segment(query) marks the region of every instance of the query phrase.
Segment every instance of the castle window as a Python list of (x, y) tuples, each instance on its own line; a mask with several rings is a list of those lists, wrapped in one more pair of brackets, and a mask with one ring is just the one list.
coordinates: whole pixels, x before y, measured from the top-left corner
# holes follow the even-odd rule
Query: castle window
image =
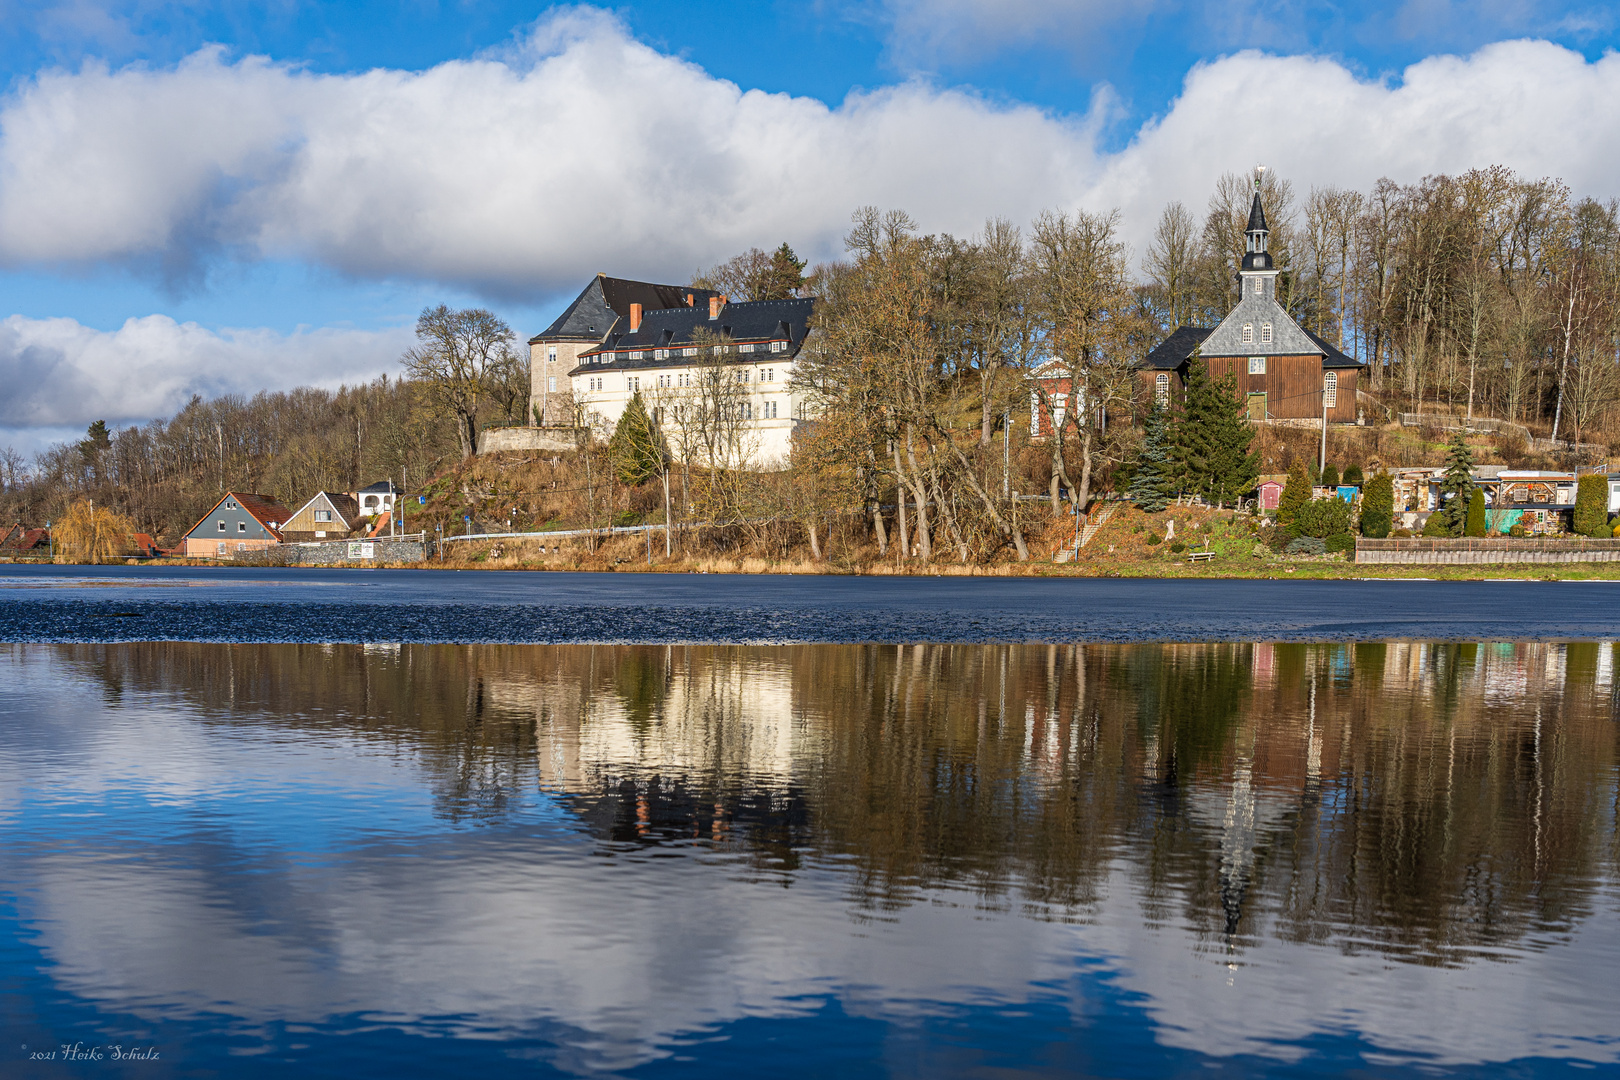
[(1248, 371), (1250, 375), (1264, 375), (1266, 372), (1266, 361), (1264, 357), (1250, 357), (1248, 363)]
[(548, 347), (547, 352), (547, 359), (548, 363), (555, 363), (558, 357), (557, 348), (555, 347)]
[(1155, 396), (1160, 406), (1168, 406), (1169, 400), (1169, 381), (1167, 373), (1159, 373), (1155, 380)]
[(1254, 339), (1254, 331), (1253, 324), (1246, 324), (1242, 327), (1241, 336), (1241, 342), (1245, 344), (1253, 343)]
[(551, 375), (548, 379), (548, 392), (555, 393), (557, 389), (557, 378)]
[(1324, 404), (1327, 409), (1336, 407), (1338, 381), (1336, 372), (1329, 372), (1325, 375), (1324, 386)]
[(1262, 325), (1261, 334), (1261, 342), (1269, 344), (1273, 339), (1273, 331), (1272, 324), (1267, 323)]

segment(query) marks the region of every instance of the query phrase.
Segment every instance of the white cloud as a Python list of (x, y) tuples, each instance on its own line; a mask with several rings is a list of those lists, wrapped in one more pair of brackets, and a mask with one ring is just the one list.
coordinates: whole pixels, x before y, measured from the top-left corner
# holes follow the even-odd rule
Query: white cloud
[(376, 331), (332, 329), (305, 330), (285, 335), (262, 329), (214, 331), (159, 315), (128, 319), (117, 331), (99, 331), (65, 318), (33, 319), (15, 315), (0, 321), (0, 408), (0, 428), (70, 428), (80, 432), (88, 421), (99, 418), (114, 424), (172, 414), (196, 392), (207, 397), (313, 385), (330, 387), (367, 379), (397, 367), (398, 357), (412, 340), (410, 328)]
[(1118, 154), (1098, 150), (1098, 123), (916, 82), (852, 96), (835, 109), (810, 99), (745, 90), (637, 42), (611, 16), (585, 8), (552, 16), (509, 52), (427, 69), (326, 76), (206, 49), (171, 69), (48, 71), (23, 86), (0, 106), (0, 260), (15, 266), (128, 262), (179, 274), (220, 256), (294, 258), (365, 278), (408, 277), (512, 296), (568, 287), (598, 270), (671, 278), (747, 247), (787, 239), (811, 255), (835, 255), (851, 209), (864, 203), (906, 207), (928, 227), (970, 232), (990, 214), (1027, 220), (1045, 206), (1122, 204), (1135, 234), (1144, 234), (1166, 198), (1200, 204), (1217, 174), (1265, 160), (1299, 183), (1366, 184), (1385, 172), (1400, 179), (1500, 162), (1528, 172), (1560, 174), (1580, 189), (1608, 194), (1620, 157), (1620, 57), (1590, 61), (1550, 43), (1512, 42), (1413, 65), (1399, 83), (1360, 81), (1334, 60), (1241, 53), (1194, 68), (1179, 99)]

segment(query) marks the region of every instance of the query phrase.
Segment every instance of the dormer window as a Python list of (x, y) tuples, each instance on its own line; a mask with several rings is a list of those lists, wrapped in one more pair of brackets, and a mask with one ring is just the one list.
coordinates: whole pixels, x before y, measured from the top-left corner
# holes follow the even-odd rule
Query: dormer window
[(1254, 337), (1254, 331), (1253, 324), (1243, 324), (1241, 335), (1241, 342), (1245, 344), (1249, 344), (1253, 343)]
[(1267, 344), (1271, 343), (1273, 339), (1273, 328), (1271, 323), (1262, 324), (1261, 333), (1261, 342)]

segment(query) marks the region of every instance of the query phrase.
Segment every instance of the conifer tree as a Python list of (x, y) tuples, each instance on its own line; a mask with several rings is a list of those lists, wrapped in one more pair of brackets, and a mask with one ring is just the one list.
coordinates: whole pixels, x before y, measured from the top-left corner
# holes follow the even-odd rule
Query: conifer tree
[(1278, 524), (1290, 527), (1300, 507), (1312, 499), (1311, 484), (1304, 461), (1296, 459), (1289, 470), (1283, 491), (1280, 497), (1278, 511)]
[(668, 453), (661, 436), (654, 426), (638, 391), (632, 397), (620, 419), (610, 440), (608, 449), (618, 480), (628, 486), (637, 486), (655, 479), (663, 472)]
[(1589, 474), (1580, 477), (1577, 483), (1577, 496), (1572, 523), (1573, 531), (1580, 535), (1594, 537), (1612, 535), (1607, 523), (1607, 479), (1601, 474)]
[(1465, 529), (1465, 535), (1469, 537), (1484, 537), (1486, 533), (1485, 501), (1483, 491), (1476, 486), (1470, 497), (1468, 505)]
[(1339, 475), (1336, 468), (1333, 464), (1329, 463), (1323, 468), (1320, 482), (1321, 486), (1331, 488), (1338, 488), (1340, 481)]
[(1216, 381), (1210, 378), (1206, 362), (1196, 352), (1189, 363), (1185, 406), (1174, 427), (1174, 458), (1180, 490), (1201, 495), (1210, 503), (1221, 504), (1232, 502), (1253, 487), (1258, 476), (1258, 457), (1249, 453), (1254, 433), (1246, 419), (1244, 407), (1238, 400), (1235, 380), (1229, 376)]
[(1364, 475), (1360, 466), (1356, 464), (1351, 464), (1343, 471), (1342, 482), (1346, 486), (1362, 487), (1364, 483)]
[(1360, 525), (1362, 534), (1367, 537), (1379, 539), (1389, 537), (1393, 523), (1393, 478), (1387, 473), (1379, 472), (1368, 482), (1363, 493)]
[(1144, 440), (1138, 459), (1138, 465), (1128, 491), (1143, 512), (1157, 513), (1165, 508), (1174, 490), (1174, 463), (1172, 457), (1173, 448), (1167, 409), (1156, 398), (1145, 421)]
[(1473, 457), (1460, 431), (1453, 437), (1448, 450), (1448, 462), (1440, 490), (1441, 503), (1436, 513), (1443, 516), (1447, 533), (1454, 537), (1464, 535), (1469, 502), (1474, 486), (1472, 477)]

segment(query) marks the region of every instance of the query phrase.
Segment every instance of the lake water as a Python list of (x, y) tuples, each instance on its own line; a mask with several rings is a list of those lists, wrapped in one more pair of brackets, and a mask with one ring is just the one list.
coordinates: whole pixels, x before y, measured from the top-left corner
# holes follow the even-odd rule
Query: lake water
[[(318, 643), (366, 624), (296, 621), (310, 594), (377, 587), (351, 578), (291, 579), (260, 574), (186, 585), (51, 583), (0, 597), (8, 636), (137, 635), (126, 623), (227, 634), (209, 621), (234, 608), (238, 636), (316, 638), (302, 643), (129, 642), (0, 644), (0, 1076), (972, 1076), (1558, 1076), (1620, 1071), (1620, 803), (1617, 648), (1611, 640), (1313, 643), (631, 645)], [(805, 581), (764, 580), (793, 618), (754, 636), (815, 624), (823, 634), (908, 636), (979, 607), (982, 637), (1038, 632), (1025, 613), (1079, 637), (1107, 624), (1175, 625), (1167, 592), (1015, 592), (1030, 612), (997, 613), (981, 593), (878, 584), (817, 597)], [(1521, 635), (1617, 636), (1609, 586), (1403, 587), (1437, 621), (1472, 603), (1488, 625), (1517, 618)], [(1341, 587), (1234, 614), (1237, 593), (1188, 591), (1186, 626), (1233, 638), (1265, 626), (1409, 628), (1386, 593)], [(743, 625), (713, 578), (685, 597), (659, 594), (669, 630)], [(439, 604), (511, 608), (580, 581), (545, 575), (462, 576), (469, 588), (518, 591)], [(425, 631), (447, 624), (404, 580), (372, 607)], [(29, 1062), (66, 1044), (101, 1060)], [(588, 630), (592, 600), (561, 596)], [(158, 1058), (112, 1061), (113, 1045)]]

